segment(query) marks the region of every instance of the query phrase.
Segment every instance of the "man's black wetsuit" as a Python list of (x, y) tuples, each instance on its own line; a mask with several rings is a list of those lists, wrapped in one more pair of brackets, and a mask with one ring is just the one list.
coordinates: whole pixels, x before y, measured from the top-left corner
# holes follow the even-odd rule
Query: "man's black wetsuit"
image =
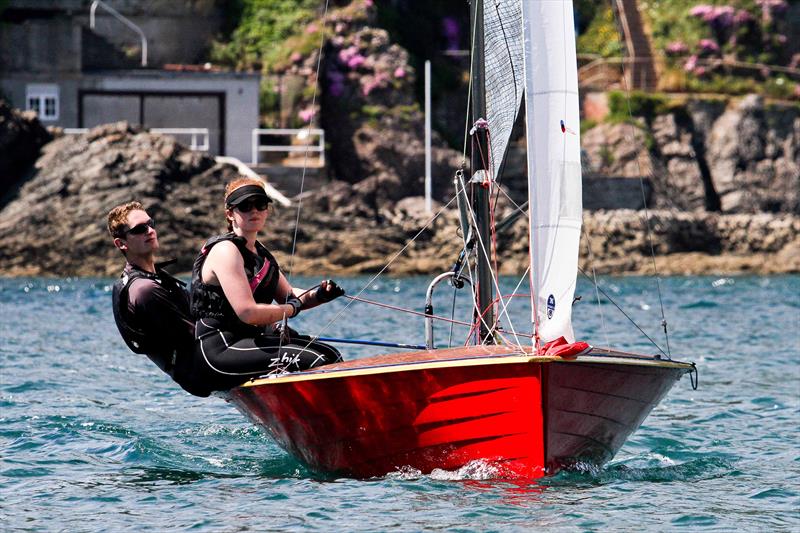
[(289, 340), (273, 333), (271, 327), (255, 326), (244, 323), (238, 317), (225, 296), (222, 287), (203, 283), (201, 274), (203, 265), (211, 248), (220, 242), (228, 240), (236, 245), (243, 257), (245, 272), (256, 302), (270, 305), (275, 299), (280, 272), (278, 264), (273, 255), (260, 243), (256, 243), (257, 255), (246, 249), (246, 240), (231, 233), (211, 238), (203, 247), (194, 264), (192, 276), (191, 299), (192, 316), (196, 319), (196, 366), (204, 365), (208, 382), (214, 390), (225, 390), (256, 377), (271, 374), (303, 370), (342, 360), (339, 352), (334, 348), (319, 342), (313, 342), (310, 337), (292, 333)]
[(190, 316), (189, 298), (184, 284), (157, 266), (156, 273), (151, 273), (127, 262), (121, 276), (113, 287), (113, 307), (116, 324), (124, 340), (132, 351), (145, 355), (189, 393), (199, 396), (208, 396), (211, 391), (194, 368), (194, 322)]

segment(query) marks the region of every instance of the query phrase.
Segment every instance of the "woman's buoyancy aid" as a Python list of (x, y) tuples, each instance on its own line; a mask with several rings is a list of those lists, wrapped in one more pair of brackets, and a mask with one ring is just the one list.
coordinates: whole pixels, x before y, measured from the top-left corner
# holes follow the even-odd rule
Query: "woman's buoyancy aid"
[[(151, 273), (128, 263), (121, 276), (113, 285), (112, 298), (114, 319), (122, 337), (128, 347), (135, 353), (147, 355), (157, 366), (174, 378), (177, 359), (183, 356), (183, 352), (191, 353), (193, 342), (193, 323), (190, 316), (186, 284), (162, 269), (173, 261), (156, 264), (156, 273)], [(129, 291), (133, 283), (140, 279), (151, 280), (160, 287), (161, 304), (165, 307), (160, 310), (160, 315), (175, 315), (169, 324), (161, 324), (156, 332), (152, 326), (153, 321), (141, 316), (134, 316), (129, 307)]]
[(220, 242), (231, 241), (237, 246), (243, 258), (245, 272), (256, 303), (271, 304), (275, 299), (280, 274), (279, 265), (273, 255), (256, 240), (257, 255), (247, 249), (245, 238), (231, 232), (208, 239), (193, 265), (191, 291), (191, 314), (197, 320), (204, 318), (214, 319), (221, 329), (225, 329), (243, 337), (249, 337), (257, 335), (263, 331), (263, 327), (249, 325), (240, 320), (225, 296), (221, 286), (202, 283), (202, 267), (212, 247)]

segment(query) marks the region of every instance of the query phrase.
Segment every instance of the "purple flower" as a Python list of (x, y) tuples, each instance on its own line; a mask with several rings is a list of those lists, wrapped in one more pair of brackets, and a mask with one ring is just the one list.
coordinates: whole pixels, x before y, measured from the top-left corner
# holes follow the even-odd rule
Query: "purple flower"
[(761, 6), (762, 10), (768, 9), (775, 13), (781, 13), (787, 10), (789, 4), (784, 0), (755, 0), (755, 3), (760, 6)]
[(339, 59), (342, 63), (347, 64), (350, 60), (350, 59), (359, 54), (359, 48), (354, 45), (340, 50), (338, 55)]
[(696, 67), (697, 65), (698, 57), (697, 55), (693, 55), (689, 57), (684, 65), (684, 70), (688, 72), (692, 72)]
[(299, 111), (298, 115), (303, 123), (310, 123), (314, 116), (314, 109), (311, 107), (309, 107)]
[(667, 54), (672, 55), (679, 55), (688, 52), (688, 46), (684, 42), (680, 41), (675, 41), (668, 44), (665, 50)]
[(331, 83), (343, 83), (345, 79), (345, 75), (339, 71), (337, 70), (331, 70), (328, 74), (328, 79), (329, 79)]
[(357, 54), (350, 57), (347, 61), (347, 65), (349, 69), (355, 70), (365, 62), (365, 58), (362, 54)]
[(701, 52), (710, 52), (715, 53), (719, 51), (719, 47), (716, 42), (710, 39), (701, 39), (698, 44)]
[(448, 50), (457, 50), (460, 45), (460, 26), (457, 20), (453, 17), (444, 17), (442, 20), (442, 31), (447, 43), (446, 48)]
[(706, 21), (710, 21), (713, 17), (715, 7), (710, 5), (702, 4), (694, 7), (688, 12), (692, 16), (700, 18)]
[(397, 67), (394, 72), (394, 77), (397, 78), (403, 78), (406, 76), (406, 72), (404, 68), (402, 67)]
[(342, 83), (332, 82), (329, 86), (329, 91), (332, 96), (337, 97), (341, 96), (344, 92), (344, 86)]
[(748, 23), (754, 20), (754, 18), (748, 11), (744, 10), (739, 10), (734, 17), (734, 25), (740, 26)]
[(733, 6), (715, 6), (703, 4), (693, 7), (689, 12), (690, 15), (699, 18), (708, 23), (713, 27), (717, 29), (723, 29), (729, 27), (733, 24), (736, 10)]

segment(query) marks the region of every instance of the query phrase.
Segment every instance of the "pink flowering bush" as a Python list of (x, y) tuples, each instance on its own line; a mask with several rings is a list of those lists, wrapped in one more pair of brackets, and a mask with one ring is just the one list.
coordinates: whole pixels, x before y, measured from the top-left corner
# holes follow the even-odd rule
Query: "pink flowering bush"
[(701, 53), (717, 53), (720, 49), (716, 42), (710, 39), (701, 39), (698, 44), (699, 50), (700, 48)]
[(313, 107), (308, 107), (303, 109), (298, 112), (298, 116), (304, 124), (311, 123), (315, 113)]
[(688, 52), (689, 50), (688, 46), (682, 41), (673, 41), (667, 45), (665, 50), (668, 55), (682, 55)]

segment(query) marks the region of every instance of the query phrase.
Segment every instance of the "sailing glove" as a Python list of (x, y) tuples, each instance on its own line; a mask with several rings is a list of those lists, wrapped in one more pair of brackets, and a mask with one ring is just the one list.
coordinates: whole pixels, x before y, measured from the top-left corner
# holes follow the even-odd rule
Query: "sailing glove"
[(293, 309), (293, 311), (289, 318), (293, 318), (297, 316), (301, 310), (302, 306), (302, 301), (298, 298), (293, 296), (287, 299), (286, 304), (291, 306)]
[(320, 285), (315, 294), (317, 301), (321, 303), (327, 303), (345, 294), (344, 289), (331, 280), (323, 280)]

